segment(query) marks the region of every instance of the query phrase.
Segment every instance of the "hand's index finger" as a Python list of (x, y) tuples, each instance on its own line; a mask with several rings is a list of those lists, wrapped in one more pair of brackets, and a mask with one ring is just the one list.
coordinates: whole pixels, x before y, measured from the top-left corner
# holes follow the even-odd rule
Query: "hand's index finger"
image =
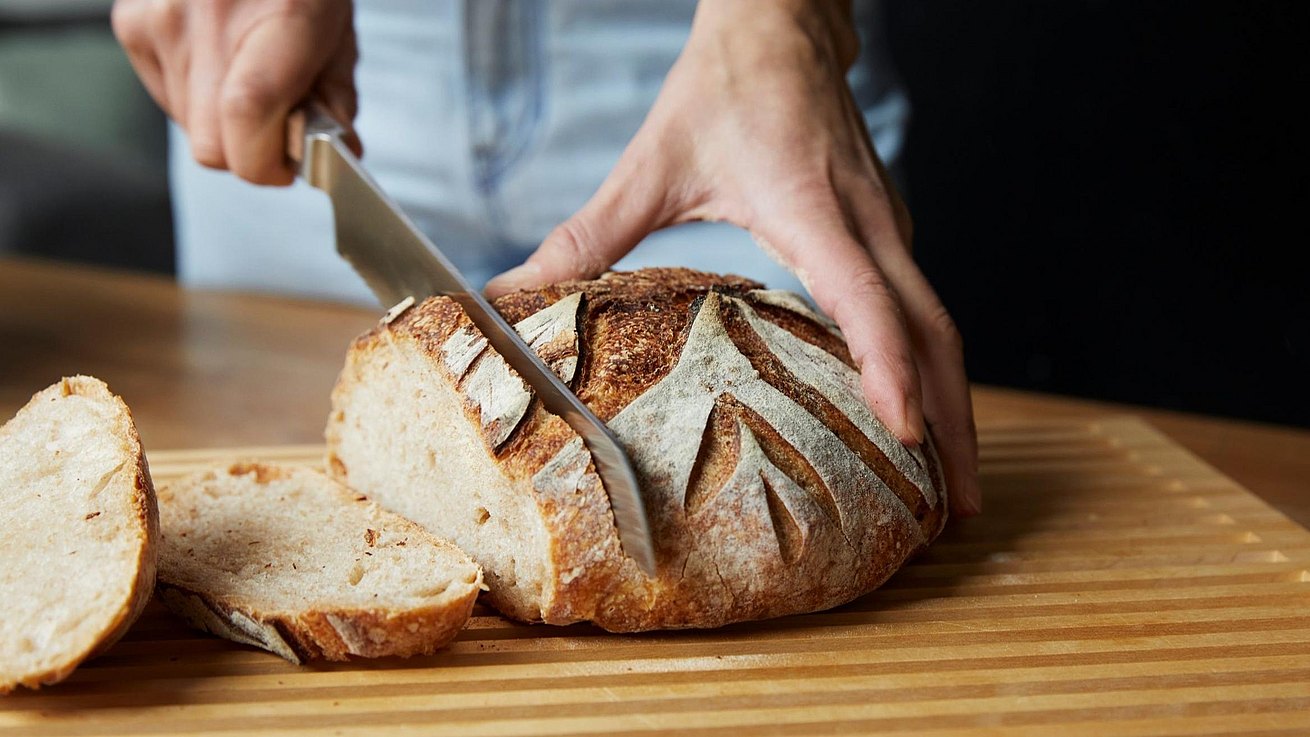
[(868, 206), (869, 198), (853, 208), (865, 240), (877, 249), (879, 265), (892, 284), (905, 310), (905, 323), (923, 388), (924, 414), (940, 453), (946, 475), (953, 514), (967, 516), (981, 512), (982, 495), (977, 476), (978, 454), (970, 391), (965, 369), (962, 339), (950, 316), (926, 278), (902, 243), (890, 241), (874, 242), (877, 237), (894, 239), (893, 231), (886, 226), (885, 211)]
[(760, 230), (810, 292), (819, 307), (837, 322), (845, 337), (852, 356), (860, 370), (863, 392), (875, 414), (904, 444), (917, 446), (925, 437), (920, 381), (898, 298), (883, 273), (863, 246), (852, 236), (838, 213), (810, 213), (792, 218), (790, 224), (767, 225)]
[(306, 97), (342, 39), (337, 37), (349, 26), (339, 19), (321, 14), (292, 13), (270, 16), (255, 24), (238, 44), (223, 82), (220, 97), (223, 152), (230, 169), (239, 176), (252, 182), (270, 184), (289, 184), (295, 175), (287, 163), (285, 133), (286, 119), (290, 111)]

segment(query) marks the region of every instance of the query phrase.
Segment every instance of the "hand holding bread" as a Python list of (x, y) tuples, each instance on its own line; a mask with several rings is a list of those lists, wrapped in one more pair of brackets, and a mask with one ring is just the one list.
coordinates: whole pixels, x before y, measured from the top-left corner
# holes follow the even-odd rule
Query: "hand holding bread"
[(862, 395), (881, 421), (907, 446), (921, 445), (929, 427), (936, 439), (953, 494), (953, 512), (964, 516), (981, 511), (975, 430), (960, 336), (952, 319), (912, 257), (910, 216), (878, 157), (844, 75), (859, 54), (848, 3), (705, 0), (699, 4), (689, 39), (643, 124), (595, 195), (572, 217), (555, 229), (526, 263), (494, 279), (487, 287), (491, 294), (598, 276), (658, 229), (695, 220), (723, 221), (746, 229), (769, 255), (797, 275), (821, 309), (839, 324), (861, 376)]

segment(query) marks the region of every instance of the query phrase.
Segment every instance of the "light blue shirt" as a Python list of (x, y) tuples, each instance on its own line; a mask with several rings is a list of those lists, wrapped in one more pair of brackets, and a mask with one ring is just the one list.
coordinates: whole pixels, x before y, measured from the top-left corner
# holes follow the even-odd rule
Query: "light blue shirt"
[[(365, 167), (475, 285), (522, 261), (553, 227), (568, 217), (594, 193), (641, 124), (688, 35), (695, 0), (357, 0), (355, 18), (361, 56), (357, 70), (360, 110), (357, 126), (365, 145)], [(285, 189), (258, 187), (194, 164), (180, 129), (171, 130), (171, 169), (180, 280), (191, 286), (286, 293), (374, 303), (364, 284), (334, 252), (329, 204), (324, 195), (300, 183)], [(615, 268), (675, 264), (754, 277), (772, 286), (800, 290), (795, 278), (761, 252), (744, 231), (722, 223), (695, 223), (654, 233)], [(855, 2), (864, 51), (848, 78), (884, 162), (896, 160), (909, 107), (887, 65), (874, 2)]]

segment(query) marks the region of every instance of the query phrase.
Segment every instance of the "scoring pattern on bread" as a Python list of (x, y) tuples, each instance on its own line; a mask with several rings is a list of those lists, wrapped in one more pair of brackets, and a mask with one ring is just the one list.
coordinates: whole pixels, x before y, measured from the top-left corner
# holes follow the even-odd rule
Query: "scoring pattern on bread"
[[(334, 470), (386, 505), (389, 500), (462, 546), (487, 569), (491, 602), (515, 616), (558, 623), (588, 620), (614, 630), (709, 626), (830, 607), (871, 590), (938, 534), (946, 517), (939, 470), (930, 442), (921, 450), (907, 451), (877, 420), (862, 401), (859, 379), (838, 329), (796, 296), (762, 288), (753, 282), (673, 268), (614, 274), (511, 295), (496, 303), (549, 362), (567, 354), (570, 364), (560, 373), (624, 443), (636, 466), (656, 538), (658, 576), (648, 579), (621, 552), (606, 496), (581, 440), (561, 420), (546, 413), (501, 358), (469, 339), (477, 334), (453, 301), (432, 299), (356, 341), (336, 392), (328, 435)], [(441, 509), (458, 507), (461, 492), (442, 470), (468, 477), (504, 479), (491, 485), (507, 504), (525, 544), (511, 551)], [(389, 472), (381, 455), (417, 441), (401, 432), (418, 412), (442, 415), (451, 439), (477, 427), (483, 450), (452, 453), (436, 438), (417, 440), (425, 446), (396, 451), (396, 465), (409, 464), (409, 472)], [(419, 395), (453, 392), (465, 416), (449, 418), (448, 402), (397, 410), (375, 387), (388, 382), (420, 384)], [(551, 324), (552, 350), (524, 328)], [(427, 468), (406, 460), (405, 454), (435, 459)], [(476, 371), (499, 379), (473, 381)], [(512, 397), (513, 414), (498, 411)]]
[[(488, 342), (471, 323), (449, 336), (442, 347), (443, 362), (459, 384), (471, 409), (476, 412), (489, 446), (497, 449), (522, 421), (532, 399), (530, 388), (497, 353), (488, 350)], [(582, 293), (575, 293), (517, 323), (514, 327), (528, 345), (534, 349), (548, 366), (567, 383), (574, 378), (579, 356), (577, 324)]]

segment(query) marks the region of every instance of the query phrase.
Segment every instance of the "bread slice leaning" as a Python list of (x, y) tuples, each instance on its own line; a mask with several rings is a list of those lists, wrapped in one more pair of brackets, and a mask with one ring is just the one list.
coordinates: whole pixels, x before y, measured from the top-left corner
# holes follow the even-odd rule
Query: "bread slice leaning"
[(99, 379), (75, 375), (41, 391), (0, 430), (0, 601), (0, 694), (21, 685), (33, 688), (63, 680), (84, 660), (104, 650), (122, 635), (145, 607), (155, 578), (158, 519), (150, 475), (129, 409)]
[(344, 660), (351, 656), (372, 657), (429, 654), (451, 641), (467, 621), (481, 586), (481, 570), (463, 552), (402, 517), (379, 508), (360, 495), (312, 469), (241, 463), (191, 476), (160, 488), (160, 504), (163, 533), (158, 591), (163, 602), (195, 627), (239, 642), (265, 648), (295, 663), (313, 659)]

